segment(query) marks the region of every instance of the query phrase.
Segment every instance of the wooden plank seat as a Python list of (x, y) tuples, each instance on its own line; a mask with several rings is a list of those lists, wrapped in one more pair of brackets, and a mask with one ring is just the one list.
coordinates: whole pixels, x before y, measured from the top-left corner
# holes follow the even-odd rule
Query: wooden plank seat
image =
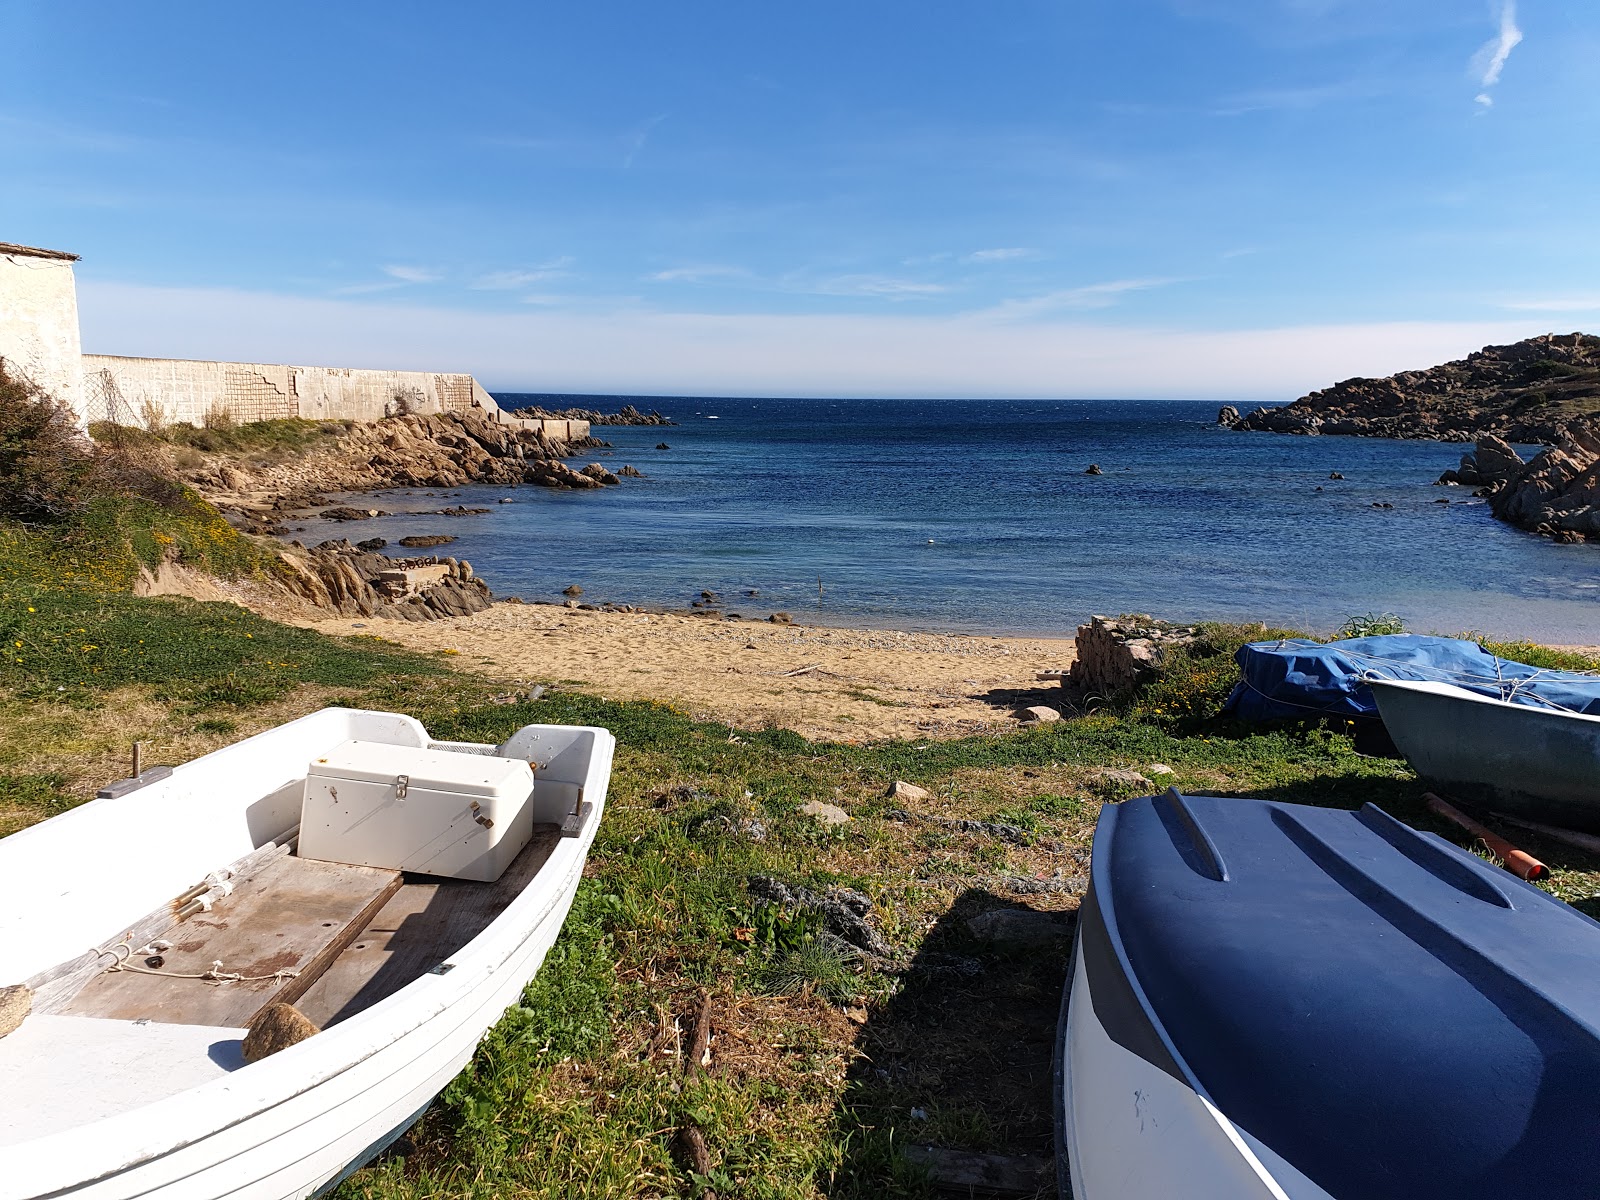
[[(173, 945), (162, 953), (160, 967), (147, 967), (146, 956), (124, 955), (130, 969), (109, 969), (93, 976), (59, 1012), (67, 1015), (241, 1028), (266, 1004), (278, 1001), (293, 1003), (310, 988), (401, 887), (403, 877), (397, 871), (303, 859), (281, 854), (209, 909), (183, 918), (162, 936)], [(222, 981), (203, 977), (220, 961), (217, 974), (241, 976), (240, 980)]]
[(404, 885), (382, 906), (332, 965), (307, 988), (296, 1006), (312, 1021), (324, 1028), (363, 1010), (448, 960), (449, 956), (480, 934), (535, 878), (561, 840), (561, 826), (536, 823), (531, 840), (496, 882), (487, 882), (408, 876)]

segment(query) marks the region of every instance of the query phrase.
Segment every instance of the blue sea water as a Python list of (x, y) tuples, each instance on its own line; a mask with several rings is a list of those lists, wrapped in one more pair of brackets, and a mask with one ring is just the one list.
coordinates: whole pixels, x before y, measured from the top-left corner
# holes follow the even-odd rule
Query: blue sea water
[[(646, 474), (603, 491), (461, 488), (448, 503), (481, 504), (511, 494), (517, 502), (471, 518), (397, 515), (361, 525), (361, 536), (438, 532), (459, 536), (446, 553), (469, 559), (499, 594), (555, 600), (569, 583), (583, 586), (585, 601), (681, 606), (712, 589), (733, 609), (754, 617), (784, 609), (803, 622), (1066, 635), (1091, 614), (1141, 611), (1172, 619), (1249, 619), (1329, 632), (1354, 613), (1394, 611), (1414, 630), (1484, 632), (1591, 644), (1600, 642), (1600, 546), (1557, 545), (1498, 523), (1468, 489), (1429, 486), (1464, 447), (1434, 442), (1230, 432), (1214, 426), (1216, 403), (1071, 400), (832, 400), (502, 396), (509, 405), (658, 408), (681, 426), (596, 428), (615, 449), (586, 456), (615, 470), (628, 462)], [(385, 509), (439, 507), (438, 498), (386, 492)], [(352, 534), (317, 524), (312, 537)]]

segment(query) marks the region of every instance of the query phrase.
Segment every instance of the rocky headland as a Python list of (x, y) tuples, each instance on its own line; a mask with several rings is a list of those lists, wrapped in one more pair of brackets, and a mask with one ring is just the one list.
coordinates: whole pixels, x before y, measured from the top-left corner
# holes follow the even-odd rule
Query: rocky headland
[(678, 424), (654, 409), (647, 415), (630, 404), (622, 407), (618, 412), (609, 414), (582, 408), (570, 408), (551, 411), (536, 405), (513, 410), (516, 415), (531, 418), (587, 421), (593, 426), (672, 426)]
[[(1477, 442), (1458, 467), (1441, 475), (1440, 484), (1477, 487), (1496, 517), (1518, 527), (1564, 541), (1600, 541), (1600, 336), (1573, 333), (1544, 335), (1504, 346), (1489, 346), (1461, 360), (1379, 379), (1349, 379), (1280, 407), (1264, 407), (1243, 415), (1231, 404), (1218, 413), (1218, 423), (1229, 428), (1309, 435), (1323, 434)], [(1547, 447), (1527, 462), (1512, 446), (1513, 442)]]
[(1419, 438), (1467, 442), (1491, 434), (1510, 442), (1554, 444), (1565, 426), (1573, 419), (1600, 413), (1600, 337), (1575, 333), (1544, 335), (1508, 345), (1489, 346), (1462, 359), (1423, 370), (1406, 371), (1381, 379), (1353, 378), (1309, 394), (1287, 405), (1260, 408), (1242, 416), (1231, 405), (1219, 412), (1219, 422), (1235, 429), (1302, 434), (1333, 434), (1398, 438)]

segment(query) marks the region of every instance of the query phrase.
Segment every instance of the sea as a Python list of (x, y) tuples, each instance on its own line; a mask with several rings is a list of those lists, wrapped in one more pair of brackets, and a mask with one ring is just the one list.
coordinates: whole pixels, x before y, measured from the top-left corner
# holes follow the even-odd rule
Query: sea
[[(1467, 488), (1433, 485), (1466, 447), (1439, 442), (1233, 432), (1215, 425), (1216, 401), (703, 398), (499, 394), (503, 406), (659, 409), (676, 427), (595, 427), (612, 448), (582, 455), (615, 472), (628, 463), (644, 475), (601, 490), (464, 487), (445, 492), (385, 492), (379, 505), (397, 514), (352, 526), (313, 522), (301, 539), (445, 533), (459, 540), (438, 552), (468, 559), (498, 594), (559, 601), (569, 584), (582, 587), (584, 602), (684, 608), (711, 591), (727, 610), (758, 619), (782, 610), (800, 622), (935, 631), (1068, 636), (1092, 614), (1140, 612), (1171, 620), (1259, 621), (1328, 634), (1356, 615), (1394, 613), (1412, 630), (1600, 645), (1600, 545), (1561, 545), (1501, 524)], [(489, 513), (461, 518), (414, 513), (448, 504), (489, 507)]]

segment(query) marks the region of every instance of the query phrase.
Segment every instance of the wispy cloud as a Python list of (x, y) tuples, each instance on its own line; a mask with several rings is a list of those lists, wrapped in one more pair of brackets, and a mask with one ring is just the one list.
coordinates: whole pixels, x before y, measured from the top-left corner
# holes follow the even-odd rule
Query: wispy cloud
[(436, 282), (442, 278), (442, 273), (432, 269), (405, 265), (386, 265), (381, 270), (393, 279), (405, 284), (418, 284)]
[(1232, 117), (1261, 112), (1303, 111), (1342, 101), (1370, 99), (1380, 93), (1378, 85), (1366, 79), (1353, 79), (1333, 83), (1298, 87), (1260, 89), (1223, 96), (1208, 109), (1210, 115)]
[(1128, 294), (1183, 282), (1178, 278), (1157, 277), (1115, 280), (1048, 292), (1037, 296), (1008, 300), (973, 315), (996, 320), (1019, 320), (1059, 311), (1081, 311), (1108, 308), (1117, 304)]
[(1600, 292), (1595, 294), (1554, 297), (1502, 302), (1499, 307), (1512, 311), (1545, 312), (1600, 312)]
[(632, 136), (622, 163), (623, 170), (630, 168), (656, 128), (667, 118), (668, 114), (662, 113), (649, 118)]
[(648, 281), (665, 283), (674, 282), (699, 283), (722, 279), (749, 278), (751, 273), (745, 268), (730, 265), (712, 264), (696, 264), (672, 268), (653, 273), (646, 277)]
[(950, 289), (944, 285), (871, 274), (845, 274), (799, 286), (796, 290), (836, 296), (875, 297), (901, 299), (945, 293)]
[(477, 278), (470, 286), (475, 290), (512, 290), (533, 283), (568, 277), (571, 273), (567, 269), (574, 261), (571, 256), (563, 256), (529, 269), (514, 269), (491, 272)]
[(1504, 66), (1512, 51), (1524, 38), (1516, 22), (1515, 0), (1504, 0), (1499, 11), (1499, 27), (1497, 35), (1484, 44), (1473, 57), (1470, 67), (1478, 79), (1481, 90), (1474, 98), (1476, 103), (1486, 108), (1492, 106), (1493, 99), (1488, 90), (1498, 83)]
[(1037, 256), (1037, 251), (1027, 247), (1001, 247), (974, 251), (964, 256), (963, 261), (976, 264), (983, 264), (1032, 258)]

